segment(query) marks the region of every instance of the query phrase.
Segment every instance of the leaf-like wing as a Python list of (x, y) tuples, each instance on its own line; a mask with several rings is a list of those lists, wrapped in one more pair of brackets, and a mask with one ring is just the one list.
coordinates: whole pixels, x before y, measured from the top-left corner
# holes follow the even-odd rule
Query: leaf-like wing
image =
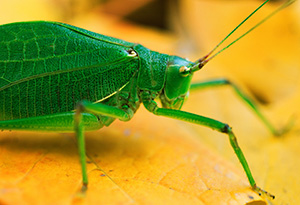
[(18, 119), (28, 117), (45, 115), (54, 113), (70, 111), (74, 109), (77, 102), (84, 99), (94, 102), (104, 98), (121, 89), (133, 76), (139, 67), (139, 58), (128, 54), (135, 44), (88, 31), (66, 24), (51, 22), (42, 22), (26, 22), (9, 24), (0, 26), (0, 120)]

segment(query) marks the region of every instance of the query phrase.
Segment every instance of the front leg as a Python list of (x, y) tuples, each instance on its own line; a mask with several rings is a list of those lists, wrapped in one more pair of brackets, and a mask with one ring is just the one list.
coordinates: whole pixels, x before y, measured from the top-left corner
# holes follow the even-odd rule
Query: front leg
[(276, 198), (274, 196), (258, 187), (257, 186), (249, 167), (245, 157), (241, 149), (238, 144), (237, 140), (231, 128), (228, 124), (223, 123), (216, 120), (195, 114), (183, 111), (164, 108), (159, 108), (154, 100), (151, 99), (150, 95), (144, 92), (142, 96), (143, 97), (142, 101), (146, 109), (154, 114), (159, 116), (163, 116), (188, 122), (208, 127), (220, 132), (228, 135), (230, 143), (235, 153), (243, 167), (246, 174), (249, 182), (253, 190), (257, 192), (259, 195), (264, 194), (272, 198)]
[(88, 181), (86, 165), (85, 141), (84, 138), (84, 122), (82, 119), (82, 113), (90, 113), (98, 115), (102, 115), (114, 118), (116, 118), (122, 121), (126, 121), (130, 120), (133, 116), (133, 114), (134, 114), (132, 110), (128, 108), (121, 109), (111, 106), (99, 103), (92, 103), (87, 101), (83, 101), (77, 104), (76, 113), (74, 116), (74, 129), (76, 134), (81, 165), (82, 171), (82, 177), (83, 183), (82, 190), (83, 192), (87, 189)]
[(258, 108), (258, 107), (251, 98), (244, 93), (239, 87), (230, 81), (226, 79), (220, 78), (222, 79), (217, 79), (200, 82), (192, 83), (190, 87), (190, 91), (196, 91), (202, 89), (228, 85), (232, 87), (234, 91), (246, 105), (248, 105), (260, 119), (271, 132), (274, 136), (279, 136), (289, 131), (292, 126), (294, 122), (293, 119), (282, 129), (281, 130), (277, 130), (270, 122), (262, 113)]

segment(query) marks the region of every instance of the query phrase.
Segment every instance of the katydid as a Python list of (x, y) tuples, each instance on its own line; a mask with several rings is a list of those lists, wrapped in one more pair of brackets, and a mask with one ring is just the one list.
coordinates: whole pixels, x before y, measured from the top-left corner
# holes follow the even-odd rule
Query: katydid
[[(226, 124), (213, 119), (180, 110), (190, 89), (197, 89), (209, 86), (224, 85), (231, 84), (241, 98), (258, 116), (273, 134), (279, 134), (258, 109), (256, 105), (236, 86), (225, 80), (215, 80), (207, 82), (191, 83), (193, 74), (200, 69), (211, 59), (219, 53), (229, 47), (232, 43), (209, 58), (212, 52), (230, 35), (253, 14), (265, 4), (267, 0), (230, 33), (213, 51), (196, 62), (192, 62), (177, 56), (172, 56), (149, 50), (141, 45), (99, 34), (66, 24), (62, 23), (42, 21), (13, 23), (0, 26), (0, 130), (24, 130), (53, 132), (76, 132), (82, 173), (82, 190), (86, 190), (88, 183), (84, 137), (84, 130), (89, 131), (97, 130), (104, 126), (108, 126), (116, 119), (127, 121), (131, 119), (141, 104), (149, 111), (156, 115), (168, 117), (205, 126), (228, 135), (231, 145), (242, 165), (252, 188), (259, 194), (265, 194), (273, 198), (275, 197), (257, 186), (231, 127)], [(241, 38), (275, 13), (293, 2), (289, 0), (277, 10), (248, 31)], [(162, 109), (154, 100), (159, 98), (162, 104)]]

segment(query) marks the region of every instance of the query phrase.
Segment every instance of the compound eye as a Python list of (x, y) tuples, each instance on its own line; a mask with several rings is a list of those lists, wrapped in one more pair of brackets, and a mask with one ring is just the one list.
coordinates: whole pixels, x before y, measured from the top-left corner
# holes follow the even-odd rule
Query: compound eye
[(190, 73), (190, 68), (186, 67), (187, 66), (183, 66), (179, 68), (179, 70), (180, 74), (184, 77), (188, 76)]

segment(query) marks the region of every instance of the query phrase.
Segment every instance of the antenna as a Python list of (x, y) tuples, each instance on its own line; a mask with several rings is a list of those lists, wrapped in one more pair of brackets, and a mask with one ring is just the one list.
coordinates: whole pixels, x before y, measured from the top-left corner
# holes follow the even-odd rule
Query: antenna
[(289, 0), (284, 3), (278, 8), (271, 13), (255, 25), (239, 37), (230, 43), (226, 46), (221, 49), (213, 55), (211, 56), (212, 53), (222, 44), (243, 24), (254, 14), (263, 6), (270, 0), (266, 0), (257, 8), (249, 15), (237, 26), (223, 39), (206, 55), (198, 60), (197, 60), (195, 65), (193, 66), (192, 71), (194, 72), (200, 69), (208, 62), (222, 52), (231, 46), (249, 33), (256, 28), (266, 21), (274, 15), (280, 11), (296, 1), (297, 0)]

